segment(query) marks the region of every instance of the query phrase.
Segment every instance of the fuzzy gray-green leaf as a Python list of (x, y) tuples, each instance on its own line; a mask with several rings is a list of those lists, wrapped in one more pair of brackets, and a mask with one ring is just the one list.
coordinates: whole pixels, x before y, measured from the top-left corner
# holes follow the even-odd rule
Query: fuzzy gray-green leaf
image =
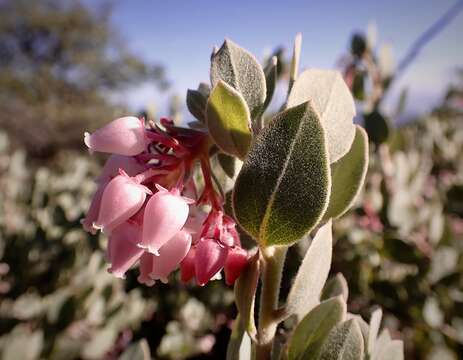
[(206, 111), (207, 97), (201, 91), (197, 90), (187, 89), (187, 95), (186, 99), (187, 107), (191, 114), (198, 120), (203, 123), (207, 122), (206, 121)]
[(362, 335), (360, 328), (354, 318), (336, 326), (330, 333), (322, 348), (321, 353), (318, 359), (323, 360), (363, 360), (364, 356), (364, 347)]
[(141, 339), (141, 340), (131, 345), (123, 352), (119, 358), (119, 360), (150, 360), (151, 358), (150, 353), (149, 346), (146, 340), (147, 339)]
[(250, 110), (252, 120), (260, 114), (266, 95), (266, 87), (265, 76), (262, 67), (253, 55), (233, 42), (227, 39), (219, 50), (213, 54), (211, 61), (211, 68), (210, 73), (212, 86), (215, 87), (219, 80), (223, 80), (239, 92), (244, 98)]
[(347, 281), (341, 273), (337, 273), (334, 277), (329, 280), (325, 285), (321, 296), (321, 300), (326, 300), (330, 298), (338, 296), (342, 296), (342, 297), (346, 303), (348, 299), (348, 286)]
[(298, 240), (317, 225), (327, 206), (330, 188), (330, 171), (324, 131), (317, 114), (309, 102), (279, 113), (257, 137), (245, 161), (236, 181), (233, 196), (233, 203), (235, 215), (241, 226), (263, 246), (280, 245), (290, 245)]
[(266, 83), (266, 96), (264, 104), (262, 110), (263, 112), (268, 107), (273, 97), (274, 92), (276, 87), (277, 77), (277, 57), (274, 56), (271, 60), (271, 61), (265, 69), (264, 71), (265, 75)]
[(331, 266), (332, 252), (332, 227), (331, 220), (318, 230), (300, 266), (287, 298), (286, 311), (288, 315), (296, 314), (300, 320), (319, 303), (320, 295), (327, 278)]
[(319, 114), (327, 135), (327, 139), (331, 163), (336, 161), (347, 153), (351, 146), (355, 135), (355, 127), (353, 123), (353, 118), (355, 114), (355, 104), (352, 96), (340, 73), (336, 71), (328, 70), (309, 69), (301, 73), (297, 78), (293, 85), (287, 101), (287, 107), (293, 107), (309, 100), (313, 101), (313, 106)]
[(356, 133), (350, 151), (337, 161), (331, 164), (331, 174), (332, 178), (331, 185), (331, 194), (328, 208), (324, 215), (324, 219), (340, 217), (350, 208), (358, 195), (364, 182), (368, 167), (368, 140), (366, 132), (360, 126), (356, 125)]
[(251, 142), (250, 119), (249, 111), (243, 98), (238, 92), (225, 82), (219, 81), (212, 91), (206, 106), (206, 115), (209, 132), (219, 148), (228, 154), (236, 156), (242, 159), (246, 156)]
[(310, 311), (297, 326), (290, 340), (288, 355), (289, 360), (302, 359), (302, 354), (307, 358), (315, 358), (319, 351), (326, 337), (334, 326), (343, 320), (346, 314), (346, 305), (344, 301), (341, 297), (335, 297), (323, 302)]

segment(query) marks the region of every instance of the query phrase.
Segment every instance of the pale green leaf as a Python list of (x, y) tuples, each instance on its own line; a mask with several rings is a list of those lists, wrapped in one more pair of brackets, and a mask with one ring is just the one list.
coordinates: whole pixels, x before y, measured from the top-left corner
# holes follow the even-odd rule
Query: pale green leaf
[(266, 94), (266, 87), (265, 76), (262, 67), (253, 55), (233, 42), (227, 39), (219, 50), (212, 55), (210, 73), (212, 86), (215, 87), (221, 79), (238, 91), (244, 98), (250, 110), (252, 120), (259, 115), (265, 100)]
[(346, 154), (350, 148), (355, 136), (355, 127), (353, 123), (353, 118), (355, 114), (355, 106), (353, 98), (350, 91), (339, 72), (330, 70), (309, 69), (301, 73), (296, 80), (293, 85), (287, 101), (287, 107), (292, 107), (310, 100), (320, 117), (323, 126), (326, 132), (330, 159), (331, 163), (336, 161)]
[(148, 342), (144, 339), (141, 340), (131, 345), (123, 352), (119, 358), (119, 360), (150, 360), (151, 358)]
[(321, 300), (326, 300), (330, 298), (338, 296), (342, 296), (342, 297), (346, 303), (348, 299), (348, 286), (347, 282), (345, 278), (341, 273), (337, 273), (334, 277), (329, 280), (325, 285), (321, 296)]
[(302, 354), (307, 358), (315, 358), (320, 350), (323, 342), (333, 327), (338, 323), (344, 320), (346, 313), (346, 305), (344, 301), (341, 297), (335, 297), (321, 303), (308, 313), (297, 326), (290, 341), (288, 352), (288, 356), (289, 360), (302, 359)]
[(364, 182), (368, 167), (368, 140), (366, 132), (360, 126), (356, 125), (356, 132), (354, 140), (348, 153), (338, 160), (331, 164), (331, 190), (329, 204), (328, 208), (324, 215), (324, 219), (340, 217), (350, 208), (358, 195)]
[(219, 81), (212, 91), (206, 106), (206, 111), (207, 123), (211, 137), (213, 138), (219, 148), (226, 153), (236, 156), (242, 159), (246, 156), (251, 142), (250, 119), (249, 111), (245, 102), (241, 95), (234, 89), (223, 81)]
[(364, 354), (364, 349), (363, 340), (360, 328), (357, 322), (353, 319), (352, 319), (336, 326), (330, 333), (327, 339), (324, 343), (319, 358), (321, 360), (363, 360)]
[(382, 310), (378, 308), (373, 312), (370, 320), (368, 338), (367, 353), (371, 355), (374, 353), (375, 349), (375, 345), (376, 343), (382, 317)]
[(241, 226), (263, 246), (280, 245), (290, 245), (298, 240), (316, 226), (327, 206), (330, 188), (330, 171), (324, 132), (317, 115), (310, 103), (305, 103), (278, 114), (256, 138), (237, 178), (233, 196), (233, 203), (235, 215)]
[(312, 242), (300, 266), (292, 286), (288, 295), (287, 303), (286, 307), (288, 315), (296, 314), (300, 320), (303, 317), (319, 303), (321, 292), (328, 276), (329, 270), (331, 265), (332, 251), (332, 227), (331, 220), (319, 229)]
[(266, 96), (265, 100), (262, 111), (263, 110), (267, 109), (273, 97), (274, 92), (276, 87), (277, 77), (277, 61), (278, 61), (276, 56), (274, 56), (271, 60), (267, 67), (264, 70), (266, 82)]

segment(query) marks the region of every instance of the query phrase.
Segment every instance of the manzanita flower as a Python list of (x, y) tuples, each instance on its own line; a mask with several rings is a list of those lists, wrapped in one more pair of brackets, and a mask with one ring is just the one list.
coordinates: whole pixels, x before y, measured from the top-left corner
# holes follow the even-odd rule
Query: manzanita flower
[(180, 264), (181, 281), (185, 283), (188, 282), (195, 277), (195, 271), (196, 247), (191, 247), (188, 253), (185, 257)]
[(84, 141), (88, 148), (93, 151), (117, 154), (131, 156), (138, 155), (146, 149), (148, 141), (145, 131), (144, 121), (132, 116), (128, 116), (114, 120), (103, 127), (97, 130), (92, 134), (86, 132), (84, 135)]
[(188, 205), (192, 200), (182, 197), (178, 189), (174, 188), (170, 191), (156, 184), (159, 191), (151, 197), (147, 203), (144, 214), (144, 218), (143, 235), (142, 240), (139, 246), (145, 249), (149, 252), (157, 255), (160, 248), (178, 233), (182, 228), (187, 220), (189, 209)]
[(88, 233), (96, 234), (97, 230), (93, 225), (96, 220), (97, 220), (100, 208), (102, 196), (107, 184), (105, 183), (100, 183), (96, 191), (93, 196), (89, 209), (85, 218), (80, 221), (85, 231), (90, 232)]
[(114, 229), (111, 233), (108, 242), (108, 259), (111, 265), (108, 271), (117, 277), (124, 278), (126, 273), (140, 258), (143, 254), (144, 251), (136, 245), (141, 237), (141, 227), (135, 223), (125, 222)]
[(139, 282), (148, 286), (153, 286), (155, 282), (151, 277), (151, 275), (153, 268), (154, 259), (155, 255), (145, 252), (144, 252), (140, 259), (139, 270), (139, 275), (137, 279), (138, 281)]
[(233, 285), (236, 280), (240, 275), (243, 270), (247, 265), (248, 261), (248, 256), (247, 251), (239, 247), (235, 247), (230, 249), (225, 264), (224, 268), (225, 276), (225, 280), (227, 285)]
[(121, 170), (121, 174), (117, 176), (108, 183), (103, 193), (98, 218), (93, 227), (106, 231), (110, 231), (114, 228), (123, 223), (136, 213), (143, 205), (147, 194), (151, 194), (150, 190), (129, 176)]
[(150, 275), (153, 280), (160, 280), (165, 283), (167, 283), (169, 274), (176, 269), (187, 254), (191, 246), (191, 235), (184, 231), (179, 231), (175, 236), (159, 249), (159, 256), (155, 256), (153, 260), (153, 269), (151, 275)]
[(99, 183), (106, 183), (113, 179), (115, 176), (119, 175), (121, 169), (130, 176), (133, 177), (146, 169), (146, 165), (139, 163), (135, 157), (115, 154), (112, 154), (107, 160), (102, 170), (101, 175), (95, 180)]
[(197, 246), (195, 260), (195, 274), (198, 285), (203, 286), (220, 271), (224, 267), (227, 257), (229, 249), (218, 242), (214, 239), (208, 238), (204, 238), (199, 241)]

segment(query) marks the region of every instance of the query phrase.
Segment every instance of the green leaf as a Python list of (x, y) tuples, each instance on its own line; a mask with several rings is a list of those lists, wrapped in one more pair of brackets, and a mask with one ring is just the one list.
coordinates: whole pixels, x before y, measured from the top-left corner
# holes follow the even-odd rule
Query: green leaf
[(287, 315), (296, 314), (299, 319), (303, 317), (319, 303), (320, 295), (327, 278), (331, 264), (332, 252), (332, 227), (331, 220), (319, 229), (312, 242), (300, 266), (288, 296), (286, 308)]
[(207, 122), (206, 121), (206, 106), (209, 94), (209, 89), (202, 84), (201, 84), (198, 90), (194, 90), (188, 89), (187, 92), (186, 103), (187, 101), (187, 107), (191, 114), (198, 120), (203, 123)]
[(321, 300), (326, 300), (330, 298), (338, 296), (342, 296), (342, 297), (346, 303), (348, 299), (348, 286), (347, 282), (345, 278), (341, 273), (337, 273), (334, 277), (329, 280), (325, 285), (321, 296)]
[(378, 145), (384, 142), (388, 139), (390, 132), (388, 122), (380, 112), (376, 110), (372, 112), (364, 115), (364, 126), (370, 140), (372, 142)]
[(356, 125), (356, 133), (350, 151), (337, 161), (331, 164), (331, 173), (332, 177), (331, 186), (331, 193), (328, 208), (324, 215), (324, 219), (333, 218), (337, 218), (343, 215), (352, 205), (360, 191), (365, 179), (368, 167), (368, 139), (365, 131), (360, 126)]
[(278, 114), (258, 136), (249, 153), (237, 178), (233, 194), (234, 213), (241, 226), (263, 246), (280, 245), (290, 245), (298, 240), (317, 225), (327, 206), (330, 188), (330, 171), (324, 131), (317, 114), (309, 102), (307, 102)]
[(143, 339), (139, 341), (138, 342), (131, 345), (123, 352), (119, 358), (119, 360), (150, 360), (151, 358), (148, 342), (144, 339)]
[(298, 33), (295, 38), (294, 43), (293, 52), (290, 67), (290, 77), (289, 81), (288, 94), (290, 93), (293, 85), (296, 79), (298, 74), (300, 55), (301, 51), (302, 39), (302, 34)]
[(400, 340), (393, 340), (384, 345), (384, 346), (374, 359), (375, 360), (402, 360), (404, 359), (404, 355), (403, 342)]
[(93, 334), (92, 338), (85, 345), (82, 353), (85, 358), (92, 359), (101, 359), (104, 355), (114, 344), (117, 338), (117, 330), (111, 327), (107, 327)]
[(297, 326), (290, 341), (288, 352), (288, 360), (316, 358), (326, 337), (334, 326), (343, 320), (346, 314), (346, 305), (344, 301), (341, 297), (335, 297), (323, 302), (310, 311)]
[(274, 56), (271, 60), (268, 65), (264, 70), (266, 82), (266, 96), (264, 104), (262, 109), (262, 113), (268, 107), (273, 97), (274, 92), (276, 87), (277, 78), (277, 73), (278, 61), (276, 56)]
[(338, 325), (333, 329), (324, 343), (320, 355), (318, 359), (323, 360), (363, 360), (364, 354), (364, 349), (363, 340), (360, 328), (358, 324), (354, 319), (351, 319)]
[(236, 167), (235, 158), (226, 154), (222, 153), (218, 153), (220, 154), (217, 154), (217, 159), (220, 165), (224, 171), (226, 175), (232, 179), (234, 178), (235, 174)]
[(236, 156), (242, 159), (246, 156), (251, 143), (250, 120), (249, 110), (242, 96), (233, 88), (223, 81), (219, 81), (212, 91), (206, 106), (206, 111), (207, 123), (210, 134), (220, 149), (228, 154)]
[(266, 95), (266, 87), (265, 76), (262, 67), (253, 55), (233, 42), (227, 39), (219, 50), (212, 55), (210, 73), (212, 86), (215, 87), (221, 79), (238, 91), (244, 98), (250, 110), (252, 120), (260, 114)]
[(353, 123), (353, 118), (355, 114), (355, 104), (351, 93), (344, 81), (340, 73), (336, 71), (326, 70), (310, 69), (301, 73), (295, 81), (288, 98), (287, 103), (287, 107), (292, 107), (310, 100), (318, 113), (326, 133), (330, 159), (331, 163), (335, 162), (347, 153), (350, 148), (355, 136), (355, 127)]

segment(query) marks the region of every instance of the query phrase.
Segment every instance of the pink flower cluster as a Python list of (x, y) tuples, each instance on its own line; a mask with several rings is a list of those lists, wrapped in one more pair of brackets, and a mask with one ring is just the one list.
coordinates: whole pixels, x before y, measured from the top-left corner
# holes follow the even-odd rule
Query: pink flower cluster
[[(145, 127), (144, 121), (135, 117), (124, 117), (115, 120), (91, 134), (85, 133), (84, 142), (91, 151), (111, 153), (97, 181), (98, 185), (86, 217), (81, 221), (85, 230), (94, 234), (99, 229), (108, 235), (107, 258), (111, 265), (108, 271), (123, 279), (126, 272), (137, 263), (139, 264), (138, 281), (152, 287), (156, 280), (167, 282), (170, 274), (180, 266), (182, 281), (187, 282), (193, 279), (202, 287), (224, 269), (226, 283), (232, 285), (248, 262), (248, 254), (241, 246), (235, 221), (223, 212), (223, 199), (213, 186), (209, 158), (209, 145), (207, 133), (193, 129), (176, 127), (169, 119), (161, 119), (160, 124), (151, 123), (149, 128)], [(200, 163), (204, 183), (198, 196), (198, 186), (193, 179), (194, 165)]]

